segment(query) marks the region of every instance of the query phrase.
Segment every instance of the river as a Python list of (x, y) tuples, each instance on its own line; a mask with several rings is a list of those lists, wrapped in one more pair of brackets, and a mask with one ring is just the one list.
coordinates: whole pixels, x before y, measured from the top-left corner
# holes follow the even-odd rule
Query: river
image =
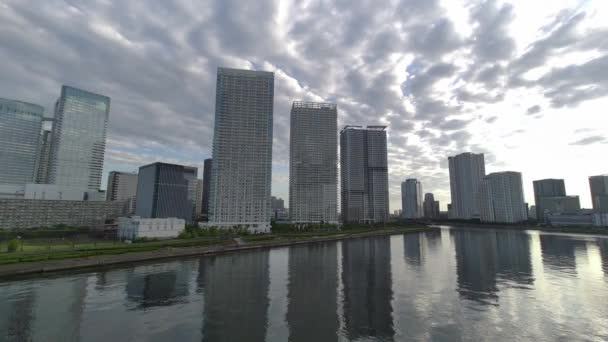
[(143, 264), (137, 266), (59, 275), (0, 283), (0, 340), (15, 341), (401, 341), (495, 341), (528, 340), (541, 341), (608, 340), (608, 241), (606, 237), (547, 233), (531, 231), (444, 228), (422, 233), (346, 240), (207, 257)]

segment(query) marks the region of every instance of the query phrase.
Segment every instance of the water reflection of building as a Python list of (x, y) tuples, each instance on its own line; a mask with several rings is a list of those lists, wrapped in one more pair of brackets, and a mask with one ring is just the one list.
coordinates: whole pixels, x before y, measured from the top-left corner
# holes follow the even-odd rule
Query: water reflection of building
[(601, 238), (603, 239), (598, 239), (598, 244), (600, 252), (600, 256), (602, 261), (602, 269), (606, 277), (608, 277), (608, 239)]
[(250, 253), (243, 253), (205, 258), (201, 259), (201, 270), (205, 275), (198, 277), (199, 284), (204, 290), (205, 302), (203, 332), (203, 341), (263, 341), (266, 335), (267, 317), (269, 302), (268, 296), (269, 280), (269, 251), (257, 251)]
[(567, 270), (576, 271), (575, 248), (585, 248), (585, 241), (573, 239), (571, 236), (561, 236), (557, 235), (541, 234), (540, 237), (543, 263), (545, 267)]
[(287, 319), (290, 329), (289, 341), (309, 341), (313, 340), (322, 341), (337, 341), (338, 322), (337, 309), (337, 290), (338, 286), (337, 261), (337, 243), (327, 243), (325, 244), (315, 244), (289, 248), (289, 267), (288, 304)]
[(411, 265), (416, 266), (421, 266), (421, 244), (420, 239), (421, 241), (422, 234), (403, 234), (404, 248), (404, 254), (406, 262)]
[[(0, 340), (29, 341), (33, 340), (32, 332), (33, 310), (35, 299), (35, 295), (31, 288), (29, 289), (22, 289), (17, 296), (10, 298), (4, 296), (0, 296), (0, 335)], [(8, 286), (3, 289), (7, 292), (17, 292), (16, 286)]]
[(188, 274), (180, 271), (177, 267), (172, 264), (159, 265), (136, 267), (127, 277), (127, 283), (126, 287), (127, 297), (129, 301), (137, 303), (139, 308), (148, 308), (156, 306), (169, 306), (181, 301), (189, 294)]
[(458, 291), (461, 296), (467, 299), (486, 303), (497, 299), (497, 294), (496, 273), (497, 269), (496, 240), (496, 235), (485, 231), (463, 230), (457, 230), (450, 230), (453, 235), (456, 254)]
[(372, 337), (384, 341), (393, 339), (394, 335), (391, 300), (393, 294), (392, 289), (390, 237), (378, 237), (375, 238), (348, 240), (342, 242), (342, 276), (344, 296), (343, 306), (347, 337), (352, 340), (362, 337)]
[(534, 283), (530, 250), (530, 236), (526, 232), (508, 231), (501, 231), (496, 233), (497, 267), (498, 276), (503, 279), (516, 282), (522, 284), (530, 284)]

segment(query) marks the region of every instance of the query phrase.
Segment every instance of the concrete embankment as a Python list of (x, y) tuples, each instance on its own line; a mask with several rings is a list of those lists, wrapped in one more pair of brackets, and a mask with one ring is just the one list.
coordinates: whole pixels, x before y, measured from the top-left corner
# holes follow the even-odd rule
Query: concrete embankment
[(256, 244), (255, 242), (246, 245), (234, 246), (209, 246), (199, 247), (163, 248), (158, 250), (145, 252), (137, 252), (114, 255), (107, 255), (49, 261), (0, 265), (0, 280), (5, 280), (13, 277), (90, 268), (99, 268), (114, 265), (132, 264), (149, 261), (200, 256), (206, 256), (262, 249), (291, 246), (312, 243), (334, 241), (377, 236), (413, 233), (429, 230), (434, 228), (413, 228), (411, 229), (400, 229), (354, 234), (342, 234), (337, 236), (290, 240), (279, 239), (273, 242), (261, 243)]

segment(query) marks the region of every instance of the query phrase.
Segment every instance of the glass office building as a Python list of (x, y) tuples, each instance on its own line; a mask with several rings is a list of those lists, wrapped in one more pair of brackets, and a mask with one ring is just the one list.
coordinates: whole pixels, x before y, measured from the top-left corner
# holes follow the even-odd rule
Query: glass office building
[(110, 98), (68, 86), (62, 86), (61, 95), (55, 106), (55, 124), (53, 130), (51, 157), (49, 183), (77, 188), (100, 189), (105, 149), (107, 124), (109, 116)]
[(26, 183), (31, 183), (35, 180), (36, 165), (38, 157), (40, 135), (42, 127), (43, 113), (44, 108), (38, 105), (19, 101), (4, 99), (0, 99), (0, 184), (11, 184), (22, 185)]

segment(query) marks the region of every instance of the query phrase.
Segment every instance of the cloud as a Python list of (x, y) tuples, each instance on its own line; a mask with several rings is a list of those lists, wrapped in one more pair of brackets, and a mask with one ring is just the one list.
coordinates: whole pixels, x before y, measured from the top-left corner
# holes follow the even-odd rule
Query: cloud
[[(260, 1), (248, 3), (232, 0), (189, 1), (185, 0), (124, 2), (118, 1), (4, 0), (0, 6), (0, 59), (3, 63), (0, 96), (42, 104), (50, 115), (62, 84), (69, 84), (112, 97), (105, 166), (129, 168), (159, 159), (196, 165), (211, 154), (213, 133), (216, 69), (221, 66), (274, 71), (275, 79), (273, 166), (273, 192), (287, 198), (287, 174), (289, 155), (289, 113), (293, 100), (329, 101), (338, 103), (339, 124), (389, 125), (390, 188), (395, 190), (404, 176), (415, 175), (424, 181), (426, 191), (435, 192), (445, 204), (449, 191), (445, 163), (447, 156), (467, 151), (480, 151), (488, 133), (497, 137), (520, 127), (501, 127), (522, 116), (540, 113), (541, 107), (519, 103), (519, 94), (526, 93), (548, 106), (568, 110), (608, 95), (608, 29), (603, 25), (588, 25), (594, 14), (578, 7), (540, 15), (551, 20), (531, 23), (530, 37), (519, 37), (513, 34), (521, 4), (492, 0), (458, 3), (460, 14), (448, 7), (454, 2), (435, 0), (402, 0), (379, 4), (375, 1)], [(501, 165), (501, 156), (488, 148), (486, 152), (493, 165)], [(601, 133), (573, 143), (579, 145), (589, 141), (601, 142)], [(398, 190), (391, 192), (392, 207), (400, 207)], [(585, 112), (576, 117), (583, 122)]]
[(607, 143), (608, 139), (607, 138), (603, 136), (596, 135), (594, 136), (589, 136), (570, 143), (569, 145), (578, 146), (583, 146), (590, 145), (598, 143)]

